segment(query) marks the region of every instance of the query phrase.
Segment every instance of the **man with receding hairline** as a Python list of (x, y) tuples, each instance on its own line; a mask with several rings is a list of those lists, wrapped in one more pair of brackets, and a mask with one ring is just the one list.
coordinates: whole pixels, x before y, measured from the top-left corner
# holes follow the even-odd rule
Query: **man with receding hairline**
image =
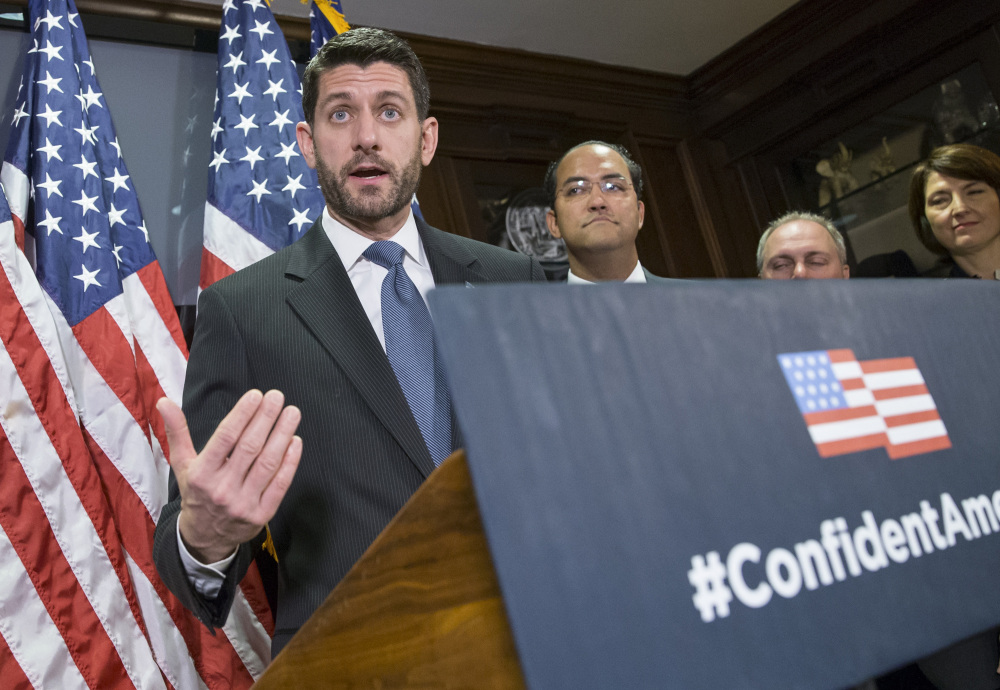
[(562, 158), (549, 166), (543, 185), (549, 199), (550, 208), (546, 216), (547, 227), (554, 237), (563, 239), (567, 248), (570, 267), (567, 282), (573, 284), (609, 281), (644, 283), (663, 280), (646, 271), (639, 262), (635, 241), (644, 219), (644, 205), (641, 198), (643, 188), (642, 171), (624, 147), (599, 141), (587, 141), (571, 148)]
[(843, 237), (830, 220), (815, 214), (795, 211), (785, 214), (774, 221), (766, 228), (759, 241), (757, 253), (757, 266), (759, 277), (766, 279), (817, 279), (848, 278), (850, 271), (847, 263), (846, 248)]

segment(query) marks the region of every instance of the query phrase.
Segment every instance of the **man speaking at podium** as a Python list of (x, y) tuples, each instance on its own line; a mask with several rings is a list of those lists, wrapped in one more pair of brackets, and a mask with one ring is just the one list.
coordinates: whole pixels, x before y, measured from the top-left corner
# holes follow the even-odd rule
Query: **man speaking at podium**
[(424, 69), (408, 45), (389, 32), (359, 28), (332, 38), (309, 64), (302, 80), (306, 120), (296, 127), (299, 149), (317, 173), (326, 204), (323, 216), (296, 244), (212, 285), (202, 294), (184, 391), (184, 413), (166, 398), (157, 404), (167, 426), (172, 462), (171, 502), (164, 508), (156, 530), (155, 563), (165, 583), (208, 627), (224, 624), (240, 581), (265, 541), (278, 562), (278, 592), (272, 653), (278, 653), (423, 481), (459, 441), (423, 295), (439, 283), (545, 281), (541, 267), (528, 257), (436, 230), (415, 219), (409, 207), (423, 167), (432, 160), (438, 140), (438, 121), (428, 116), (429, 88)]

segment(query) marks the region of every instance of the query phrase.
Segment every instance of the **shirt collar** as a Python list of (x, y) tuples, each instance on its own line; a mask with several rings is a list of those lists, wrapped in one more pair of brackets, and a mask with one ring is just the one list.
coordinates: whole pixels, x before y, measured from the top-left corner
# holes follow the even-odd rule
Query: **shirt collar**
[[(372, 244), (372, 240), (352, 230), (337, 220), (333, 218), (328, 209), (324, 208), (322, 225), (324, 230), (344, 264), (346, 270), (350, 270), (362, 257), (363, 252)], [(411, 210), (404, 224), (390, 240), (402, 246), (411, 260), (422, 266), (427, 266), (427, 261), (413, 214)]]
[[(636, 266), (631, 273), (623, 282), (628, 283), (647, 283), (646, 277), (643, 268), (638, 261)], [(595, 284), (594, 281), (589, 281), (578, 276), (570, 269), (567, 275), (567, 284)]]

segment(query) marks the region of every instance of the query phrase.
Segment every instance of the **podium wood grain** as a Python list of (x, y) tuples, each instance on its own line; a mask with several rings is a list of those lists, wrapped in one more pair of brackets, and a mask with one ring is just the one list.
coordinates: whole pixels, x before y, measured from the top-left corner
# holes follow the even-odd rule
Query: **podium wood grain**
[(273, 662), (254, 687), (260, 689), (317, 687), (330, 688), (524, 688), (524, 683), (473, 492), (464, 453), (459, 450), (443, 462), (415, 494)]

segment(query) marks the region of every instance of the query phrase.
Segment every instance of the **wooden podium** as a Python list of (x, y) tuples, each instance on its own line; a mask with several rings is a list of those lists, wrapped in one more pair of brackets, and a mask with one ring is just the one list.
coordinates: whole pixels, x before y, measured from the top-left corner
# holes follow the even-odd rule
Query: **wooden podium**
[(428, 687), (524, 688), (524, 683), (472, 487), (464, 451), (458, 451), (444, 461), (415, 494), (272, 663), (254, 687), (263, 689), (317, 687), (413, 688)]

